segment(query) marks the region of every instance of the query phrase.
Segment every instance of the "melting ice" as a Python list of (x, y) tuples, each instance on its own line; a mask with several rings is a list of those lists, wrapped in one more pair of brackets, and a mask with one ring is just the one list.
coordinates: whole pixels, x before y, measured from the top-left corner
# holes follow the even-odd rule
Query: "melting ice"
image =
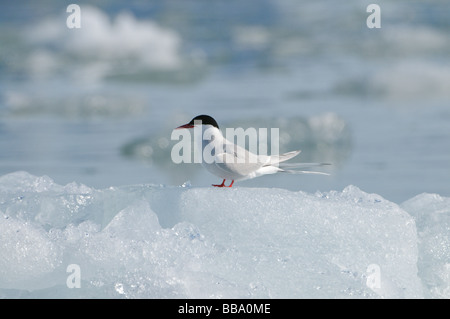
[[(0, 177), (0, 297), (32, 297), (175, 298), (396, 298), (449, 297), (449, 198), (424, 193), (399, 206), (375, 194), (368, 194), (353, 185), (342, 190), (315, 194), (278, 189), (237, 187), (229, 189), (160, 186), (143, 184), (95, 189), (76, 183), (60, 186), (47, 176), (38, 177), (25, 172), (16, 172)], [(70, 265), (79, 267), (79, 287), (70, 288), (66, 281), (75, 274), (67, 270)]]

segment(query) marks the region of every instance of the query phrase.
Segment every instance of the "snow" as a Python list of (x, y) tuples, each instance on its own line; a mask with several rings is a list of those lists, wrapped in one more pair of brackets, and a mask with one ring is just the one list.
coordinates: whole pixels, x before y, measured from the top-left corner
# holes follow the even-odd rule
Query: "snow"
[[(379, 195), (366, 193), (354, 185), (340, 191), (309, 193), (279, 189), (234, 187), (228, 190), (209, 187), (149, 185), (145, 184), (96, 189), (77, 183), (59, 185), (47, 176), (34, 176), (26, 172), (16, 172), (0, 177), (0, 297), (55, 298), (336, 298), (450, 298), (449, 227), (450, 199), (434, 194), (421, 194), (399, 205), (386, 200)], [(66, 281), (74, 274), (67, 270), (69, 265), (80, 266), (81, 287), (69, 288)]]

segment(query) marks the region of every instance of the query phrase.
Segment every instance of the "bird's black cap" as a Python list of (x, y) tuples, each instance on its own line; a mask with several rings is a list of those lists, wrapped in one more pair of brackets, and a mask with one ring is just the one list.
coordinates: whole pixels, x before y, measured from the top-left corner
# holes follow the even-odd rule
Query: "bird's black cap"
[(199, 115), (195, 117), (190, 121), (189, 125), (194, 125), (195, 123), (193, 122), (197, 121), (201, 121), (202, 123), (202, 125), (211, 125), (217, 128), (219, 128), (219, 127), (215, 119), (208, 115)]

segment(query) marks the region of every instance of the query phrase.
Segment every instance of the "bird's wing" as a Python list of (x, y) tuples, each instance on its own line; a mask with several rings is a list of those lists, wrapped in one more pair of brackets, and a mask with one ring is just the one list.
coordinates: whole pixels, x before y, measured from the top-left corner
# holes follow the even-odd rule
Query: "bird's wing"
[(288, 160), (298, 155), (301, 151), (302, 150), (296, 150), (298, 151), (293, 151), (278, 155), (272, 155), (269, 157), (269, 161), (265, 164), (268, 165), (275, 165)]
[(242, 178), (254, 172), (264, 165), (260, 160), (258, 156), (235, 144), (229, 142), (223, 144), (222, 151), (216, 149), (215, 157), (216, 157), (215, 165), (219, 168), (225, 172), (235, 175), (240, 176), (238, 178)]

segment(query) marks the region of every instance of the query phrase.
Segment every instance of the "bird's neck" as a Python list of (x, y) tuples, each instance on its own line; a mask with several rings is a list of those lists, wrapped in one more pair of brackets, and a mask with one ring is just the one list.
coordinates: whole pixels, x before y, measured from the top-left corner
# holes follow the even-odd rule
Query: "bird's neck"
[(209, 125), (206, 125), (202, 126), (202, 139), (208, 141), (206, 142), (213, 141), (222, 141), (224, 138), (220, 130), (217, 128), (213, 126)]

